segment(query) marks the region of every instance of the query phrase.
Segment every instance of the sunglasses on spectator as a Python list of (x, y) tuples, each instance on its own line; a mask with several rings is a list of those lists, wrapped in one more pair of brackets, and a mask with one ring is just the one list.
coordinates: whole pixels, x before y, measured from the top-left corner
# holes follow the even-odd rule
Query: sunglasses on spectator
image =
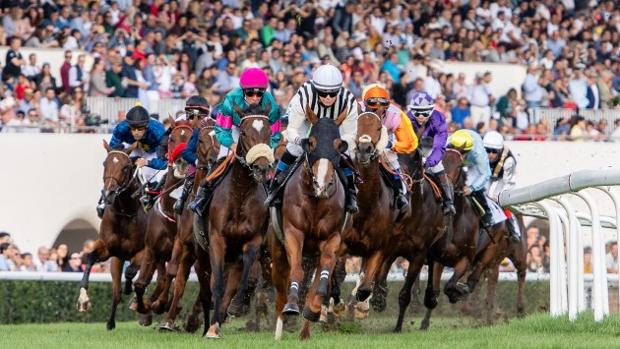
[(248, 97), (261, 97), (264, 95), (265, 91), (266, 90), (260, 89), (247, 89), (245, 90), (244, 91), (244, 95)]
[(388, 106), (390, 102), (387, 99), (383, 98), (370, 98), (366, 100), (366, 104), (370, 107), (374, 107), (383, 106), (383, 107)]
[(489, 148), (485, 148), (486, 152), (490, 154), (496, 154), (500, 152), (500, 150), (496, 149)]
[(325, 98), (326, 97), (336, 97), (339, 91), (337, 90), (335, 91), (317, 91), (318, 96), (321, 97)]

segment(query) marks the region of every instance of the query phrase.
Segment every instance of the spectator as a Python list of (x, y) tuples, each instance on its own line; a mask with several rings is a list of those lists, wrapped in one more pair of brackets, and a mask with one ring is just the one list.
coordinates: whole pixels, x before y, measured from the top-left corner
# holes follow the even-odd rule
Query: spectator
[(575, 116), (571, 124), (570, 133), (570, 140), (578, 142), (582, 142), (588, 139), (588, 135), (586, 129), (586, 122), (584, 117), (580, 116)]
[(123, 97), (125, 94), (125, 89), (123, 85), (121, 76), (122, 70), (122, 65), (120, 61), (116, 61), (112, 63), (112, 69), (105, 72), (106, 84), (113, 91), (108, 95), (111, 97)]
[(587, 274), (591, 274), (593, 273), (592, 262), (592, 248), (588, 246), (584, 248), (584, 268), (583, 272)]
[(106, 78), (105, 65), (102, 59), (96, 59), (93, 65), (93, 68), (91, 72), (91, 76), (90, 81), (89, 96), (107, 96), (111, 94), (115, 91), (115, 87), (108, 87), (106, 84)]
[(66, 50), (64, 54), (64, 61), (60, 69), (61, 82), (62, 82), (63, 89), (65, 93), (71, 93), (71, 89), (69, 77), (69, 74), (72, 67), (71, 63), (72, 55), (72, 51), (70, 50)]
[[(524, 82), (522, 87), (524, 94), (524, 98), (527, 104), (528, 109), (536, 108), (541, 106), (543, 98), (543, 89), (539, 82), (538, 78), (536, 77), (537, 67), (533, 65), (528, 67), (527, 75)], [(516, 96), (516, 90), (515, 92), (515, 98)]]
[(58, 88), (56, 83), (56, 79), (51, 75), (50, 67), (49, 63), (44, 63), (40, 74), (36, 76), (35, 81), (39, 91), (44, 92), (49, 88), (53, 89), (55, 92)]
[(34, 266), (33, 258), (31, 253), (22, 253), (20, 257), (21, 257), (22, 263), (19, 269), (19, 271), (28, 272), (32, 272), (37, 271), (37, 269), (35, 265)]
[(34, 81), (36, 78), (41, 72), (41, 68), (37, 63), (37, 57), (35, 53), (31, 53), (28, 57), (28, 64), (24, 65), (23, 69), (22, 67), (22, 72), (29, 80)]
[(77, 64), (71, 67), (69, 71), (69, 80), (70, 92), (74, 91), (75, 89), (79, 87), (86, 90), (86, 85), (88, 80), (84, 70), (85, 59), (85, 55), (81, 54), (78, 57)]
[(452, 122), (456, 123), (460, 129), (463, 127), (465, 119), (470, 117), (471, 113), (469, 105), (467, 99), (463, 97), (459, 98), (456, 106), (452, 108), (451, 112), (452, 118)]
[(0, 244), (6, 243), (10, 243), (11, 241), (11, 236), (9, 233), (2, 231), (0, 233)]
[(473, 123), (476, 124), (480, 122), (487, 124), (491, 116), (491, 111), (490, 106), (492, 99), (491, 91), (488, 85), (491, 80), (491, 74), (488, 72), (483, 75), (476, 76), (476, 82), (472, 88), (470, 100), (471, 102), (471, 115)]
[(606, 265), (607, 271), (608, 273), (617, 274), (619, 266), (618, 261), (618, 244), (616, 241), (612, 241), (609, 245), (609, 251), (606, 255)]
[(527, 259), (528, 271), (538, 273), (544, 273), (544, 264), (542, 252), (540, 246), (535, 245), (530, 247), (528, 252)]
[(55, 92), (53, 88), (48, 88), (44, 98), (42, 98), (40, 108), (41, 112), (41, 116), (44, 123), (49, 126), (55, 127), (59, 125), (59, 117), (58, 113), (59, 111), (59, 107)]
[(63, 272), (83, 272), (82, 264), (82, 260), (79, 253), (72, 253), (68, 263), (64, 269), (63, 267)]
[(7, 242), (3, 242), (5, 243), (0, 243), (0, 271), (12, 271), (12, 267), (11, 262), (9, 256), (11, 252), (9, 248), (11, 244)]
[[(21, 70), (24, 63), (23, 57), (19, 51), (21, 47), (21, 37), (12, 37), (10, 41), (10, 48), (7, 52), (6, 56), (4, 69), (2, 71), (2, 81), (6, 82), (11, 79), (16, 79), (21, 74)], [(5, 16), (5, 19), (9, 17), (11, 16)]]

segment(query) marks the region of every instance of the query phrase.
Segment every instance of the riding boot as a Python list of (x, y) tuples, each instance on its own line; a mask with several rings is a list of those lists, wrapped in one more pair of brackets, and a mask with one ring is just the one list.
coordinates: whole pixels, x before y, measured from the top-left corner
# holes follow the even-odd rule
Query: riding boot
[(512, 217), (508, 218), (507, 219), (506, 223), (509, 234), (509, 237), (510, 241), (516, 243), (520, 242), (521, 237), (520, 236), (517, 231), (516, 220)]
[(356, 214), (359, 210), (357, 200), (357, 190), (354, 175), (353, 173), (347, 174), (348, 167), (345, 171), (347, 182), (345, 206), (346, 211), (352, 214)]
[(181, 195), (175, 203), (173, 207), (174, 211), (178, 214), (181, 215), (186, 201), (190, 191), (193, 186), (194, 182), (194, 177), (192, 176), (190, 177), (186, 177), (183, 184), (183, 188), (181, 194)]
[(444, 171), (442, 171), (436, 174), (440, 180), (443, 192), (444, 192), (444, 199), (443, 201), (444, 207), (443, 211), (444, 215), (455, 215), (456, 211), (454, 204), (454, 192), (452, 184)]
[(391, 177), (392, 181), (392, 186), (396, 197), (396, 201), (397, 209), (400, 211), (406, 208), (409, 204), (403, 184), (402, 179), (400, 175), (400, 171), (396, 169), (396, 173)]
[(100, 219), (104, 218), (103, 217), (104, 212), (105, 208), (105, 204), (104, 199), (102, 194), (99, 199), (98, 203), (96, 207), (97, 214)]
[(189, 204), (189, 208), (201, 217), (206, 208), (206, 205), (211, 194), (211, 182), (207, 181), (203, 181), (200, 186), (193, 201)]
[(147, 212), (154, 204), (157, 197), (161, 191), (163, 187), (167, 177), (167, 173), (166, 172), (158, 182), (151, 183), (147, 183), (147, 185), (141, 199), (142, 205)]
[(267, 206), (272, 207), (281, 205), (281, 197), (279, 196), (280, 188), (287, 175), (287, 171), (291, 165), (296, 161), (297, 157), (291, 154), (287, 151), (285, 151), (278, 163), (276, 167), (276, 170), (268, 188), (268, 194), (266, 199), (263, 203)]
[(484, 189), (472, 192), (472, 194), (483, 209), (484, 213), (481, 218), (481, 221), (484, 228), (489, 229), (493, 226), (492, 214), (488, 205), (485, 194)]

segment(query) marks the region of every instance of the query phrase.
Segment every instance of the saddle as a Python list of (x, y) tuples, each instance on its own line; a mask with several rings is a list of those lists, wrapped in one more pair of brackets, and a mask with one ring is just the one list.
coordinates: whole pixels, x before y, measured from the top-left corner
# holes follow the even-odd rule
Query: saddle
[(424, 177), (428, 182), (434, 194), (436, 200), (439, 201), (443, 201), (443, 192), (441, 188), (441, 183), (438, 177), (431, 173), (427, 173), (426, 170), (423, 174)]

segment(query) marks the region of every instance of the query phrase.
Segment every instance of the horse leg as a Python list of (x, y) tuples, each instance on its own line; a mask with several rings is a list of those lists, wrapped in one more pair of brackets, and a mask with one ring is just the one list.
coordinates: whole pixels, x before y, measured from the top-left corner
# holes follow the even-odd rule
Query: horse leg
[(470, 262), (468, 257), (462, 257), (454, 266), (454, 272), (452, 276), (446, 284), (444, 288), (444, 293), (448, 296), (450, 303), (454, 304), (465, 296), (474, 289), (469, 289), (464, 285), (459, 283), (458, 280), (467, 272)]
[(493, 324), (493, 317), (495, 309), (495, 305), (496, 289), (497, 284), (499, 275), (499, 262), (489, 269), (487, 276), (487, 281), (486, 308), (486, 315), (488, 324)]
[(373, 289), (373, 296), (370, 300), (370, 304), (372, 305), (375, 312), (383, 312), (387, 306), (386, 300), (388, 292), (387, 283), (387, 276), (389, 272), (390, 268), (392, 264), (396, 258), (394, 256), (389, 258), (384, 258), (384, 260), (380, 271), (375, 278), (375, 281)]
[(366, 301), (371, 294), (377, 272), (380, 269), (383, 258), (383, 254), (382, 251), (375, 251), (369, 258), (366, 263), (366, 267), (364, 273), (361, 284), (358, 288), (356, 295), (356, 298), (358, 302)]
[(285, 252), (279, 242), (272, 242), (271, 255), (273, 259), (271, 265), (272, 271), (271, 275), (272, 279), (272, 283), (276, 291), (275, 304), (276, 325), (274, 337), (276, 341), (282, 339), (284, 320), (284, 316), (283, 311), (285, 304), (287, 301), (287, 288), (289, 281), (290, 268), (288, 262)]
[(224, 262), (226, 247), (226, 242), (223, 236), (216, 231), (212, 231), (209, 236), (209, 254), (214, 281), (213, 290), (215, 303), (213, 320), (207, 332), (206, 337), (210, 339), (220, 339), (220, 331), (219, 329), (224, 317), (222, 305), (225, 290), (224, 269)]
[(145, 249), (143, 258), (141, 263), (139, 277), (134, 284), (135, 294), (136, 292), (137, 309), (138, 313), (145, 314), (150, 312), (150, 308), (145, 304), (144, 299), (144, 295), (146, 288), (151, 281), (153, 275), (155, 270), (155, 258), (154, 253), (152, 249), (147, 247)]
[(345, 256), (340, 256), (337, 260), (332, 277), (331, 282), (331, 290), (330, 294), (334, 301), (333, 311), (332, 311), (335, 316), (339, 316), (344, 313), (345, 306), (341, 298), (341, 285), (344, 281), (346, 277), (345, 262)]
[(199, 294), (193, 305), (190, 313), (187, 318), (185, 326), (185, 331), (188, 333), (193, 333), (197, 330), (200, 325), (200, 321), (199, 317), (202, 310), (202, 305), (200, 296)]
[(123, 261), (117, 257), (112, 257), (111, 262), (112, 289), (112, 304), (110, 316), (106, 326), (108, 330), (113, 330), (115, 327), (115, 316), (116, 310), (121, 298), (121, 276), (123, 264)]
[(430, 325), (430, 321), (433, 309), (438, 305), (438, 297), (440, 293), (440, 287), (441, 277), (444, 267), (441, 263), (435, 262), (429, 257), (429, 279), (427, 282), (427, 286), (424, 299), (424, 304), (427, 309), (424, 317), (421, 323), (420, 328), (422, 330), (427, 330)]
[[(183, 254), (178, 267), (173, 290), (173, 297), (168, 311), (160, 327), (160, 330), (174, 330), (174, 323), (179, 311), (178, 304), (183, 295), (192, 265), (195, 260), (194, 256), (187, 248), (182, 251)], [(201, 300), (199, 296), (197, 300)]]
[(524, 288), (527, 269), (525, 249), (525, 246), (521, 246), (524, 248), (517, 248), (509, 257), (513, 263), (517, 271), (518, 284), (517, 303), (517, 312), (518, 316), (522, 317), (525, 313), (524, 300), (523, 298), (524, 294)]
[[(77, 308), (79, 312), (85, 312), (89, 310), (91, 305), (89, 297), (87, 292), (89, 285), (89, 278), (92, 267), (98, 260), (99, 258), (97, 250), (93, 250), (92, 252), (88, 254), (85, 268), (83, 273), (83, 277), (80, 283), (80, 290), (79, 297), (77, 301)], [(96, 240), (99, 242), (100, 240)]]
[(402, 326), (404, 319), (405, 312), (411, 300), (412, 287), (424, 263), (425, 259), (423, 254), (417, 254), (412, 258), (408, 258), (410, 261), (406, 277), (405, 282), (399, 294), (399, 314), (397, 322), (393, 332), (398, 333), (402, 332)]
[(156, 288), (153, 293), (151, 297), (151, 308), (154, 313), (158, 314), (162, 314), (166, 309), (168, 301), (168, 292), (170, 287), (171, 279), (169, 275), (167, 274), (166, 269), (165, 261), (162, 261), (158, 268), (158, 274)]
[(286, 315), (297, 315), (300, 313), (298, 304), (299, 300), (299, 293), (300, 283), (303, 279), (304, 272), (301, 265), (302, 261), (303, 242), (304, 236), (302, 232), (295, 227), (289, 226), (285, 234), (285, 246), (287, 254), (288, 265), (290, 266), (290, 273), (289, 277), (290, 283), (287, 301), (282, 312)]
[(495, 243), (491, 243), (485, 248), (480, 257), (474, 265), (471, 274), (469, 275), (467, 283), (461, 292), (463, 294), (470, 293), (474, 290), (476, 286), (479, 281), (482, 274), (488, 267), (491, 262), (495, 259), (498, 253), (498, 249), (500, 241), (498, 240), (504, 237), (499, 237), (495, 236)]
[(125, 270), (125, 286), (123, 292), (126, 295), (130, 295), (132, 291), (132, 283), (134, 278), (137, 274), (140, 268), (138, 263), (134, 262), (132, 258), (132, 260), (130, 264)]
[(196, 248), (200, 251), (197, 252), (197, 261), (194, 266), (198, 277), (200, 287), (199, 292), (199, 296), (203, 312), (204, 324), (203, 337), (207, 334), (209, 325), (211, 305), (212, 303), (211, 278), (210, 265), (206, 261), (207, 259), (206, 252), (200, 248)]
[(257, 234), (255, 238), (254, 238), (243, 247), (243, 269), (240, 282), (235, 295), (230, 305), (227, 310), (229, 315), (236, 316), (240, 316), (243, 308), (243, 300), (246, 294), (248, 287), (248, 281), (250, 272), (257, 259), (257, 254), (262, 242), (261, 234)]

